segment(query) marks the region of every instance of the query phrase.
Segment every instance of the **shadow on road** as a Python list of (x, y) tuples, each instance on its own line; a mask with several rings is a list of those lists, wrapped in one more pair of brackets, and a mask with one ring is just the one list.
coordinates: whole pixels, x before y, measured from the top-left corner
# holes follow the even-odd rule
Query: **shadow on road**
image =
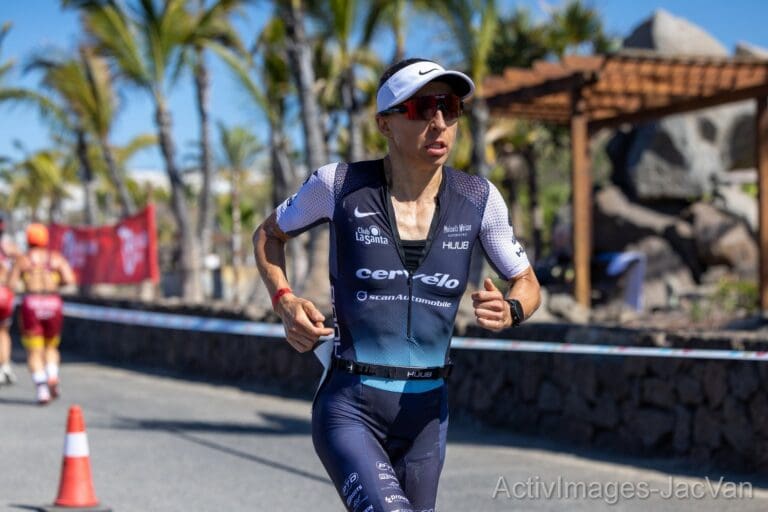
[(4, 404), (9, 405), (26, 405), (30, 406), (39, 407), (39, 405), (36, 400), (32, 399), (5, 398), (4, 398), (0, 397), (0, 405)]
[(295, 417), (266, 413), (257, 413), (261, 420), (259, 424), (218, 422), (174, 420), (162, 420), (147, 418), (116, 417), (115, 422), (107, 428), (130, 430), (153, 430), (195, 432), (205, 432), (231, 434), (260, 435), (311, 435), (311, 427), (309, 419), (300, 419)]
[(276, 461), (227, 446), (223, 444), (196, 436), (194, 433), (223, 433), (253, 435), (307, 435), (311, 432), (309, 422), (291, 417), (272, 414), (259, 414), (270, 425), (255, 425), (236, 423), (208, 422), (200, 421), (174, 421), (119, 417), (115, 417), (115, 423), (105, 428), (121, 430), (149, 430), (166, 432), (180, 439), (268, 467), (322, 483), (332, 485), (327, 477), (317, 475)]

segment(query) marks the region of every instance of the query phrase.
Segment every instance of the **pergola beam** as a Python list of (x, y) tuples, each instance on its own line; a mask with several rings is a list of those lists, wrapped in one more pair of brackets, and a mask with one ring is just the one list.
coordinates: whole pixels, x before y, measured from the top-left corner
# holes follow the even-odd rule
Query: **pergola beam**
[(591, 285), (590, 264), (592, 248), (592, 181), (589, 150), (589, 136), (587, 115), (584, 110), (586, 104), (580, 94), (580, 89), (574, 89), (572, 93), (571, 139), (572, 151), (572, 176), (573, 204), (572, 213), (573, 225), (572, 229), (574, 269), (575, 273), (575, 298), (578, 303), (591, 309)]
[(623, 113), (612, 118), (596, 119), (590, 121), (590, 128), (597, 129), (615, 126), (626, 123), (640, 123), (657, 119), (671, 115), (679, 114), (759, 97), (768, 97), (768, 83), (758, 86), (732, 91), (723, 92), (712, 96), (695, 98), (659, 107), (646, 109), (629, 113)]
[(768, 314), (768, 98), (764, 96), (756, 99), (757, 108), (755, 125), (756, 131), (755, 143), (756, 155), (756, 163), (758, 174), (758, 204), (759, 220), (758, 235), (759, 251), (760, 307), (763, 315)]
[(511, 103), (522, 103), (529, 102), (536, 98), (540, 98), (561, 92), (566, 92), (571, 90), (580, 88), (584, 85), (592, 82), (597, 79), (597, 74), (592, 72), (577, 72), (562, 78), (548, 80), (542, 84), (528, 87), (522, 87), (510, 92), (497, 94), (488, 98), (488, 106), (491, 108), (500, 108)]

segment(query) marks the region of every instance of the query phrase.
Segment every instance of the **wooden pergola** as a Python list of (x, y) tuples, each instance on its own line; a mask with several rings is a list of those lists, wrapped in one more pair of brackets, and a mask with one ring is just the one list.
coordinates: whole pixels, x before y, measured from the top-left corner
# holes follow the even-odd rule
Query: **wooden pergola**
[(644, 52), (625, 52), (604, 56), (569, 56), (558, 62), (536, 61), (532, 68), (507, 68), (501, 76), (491, 76), (484, 83), (485, 96), (492, 114), (530, 119), (570, 126), (572, 154), (573, 225), (575, 280), (575, 296), (578, 302), (589, 307), (591, 294), (590, 277), (590, 261), (592, 238), (592, 180), (589, 150), (589, 138), (599, 129), (656, 120), (663, 117), (754, 98), (757, 107), (756, 124), (756, 164), (758, 172), (759, 207), (760, 301), (763, 312), (768, 312), (768, 60), (689, 56), (673, 57)]

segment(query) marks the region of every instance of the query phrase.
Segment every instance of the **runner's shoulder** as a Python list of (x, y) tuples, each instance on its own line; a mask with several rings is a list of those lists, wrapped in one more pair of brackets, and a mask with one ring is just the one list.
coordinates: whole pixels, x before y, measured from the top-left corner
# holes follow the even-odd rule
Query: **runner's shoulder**
[(456, 193), (468, 200), (482, 213), (488, 200), (490, 191), (493, 186), (489, 180), (482, 176), (467, 174), (469, 173), (446, 166), (446, 172), (447, 186)]

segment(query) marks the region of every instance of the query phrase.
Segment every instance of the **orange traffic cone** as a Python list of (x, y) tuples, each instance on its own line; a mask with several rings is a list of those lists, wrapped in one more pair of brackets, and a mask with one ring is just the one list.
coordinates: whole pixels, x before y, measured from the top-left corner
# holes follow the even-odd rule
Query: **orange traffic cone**
[(61, 476), (58, 494), (54, 507), (47, 508), (46, 510), (61, 510), (59, 506), (68, 511), (83, 509), (82, 510), (109, 512), (110, 509), (98, 507), (99, 503), (95, 495), (92, 479), (89, 455), (89, 449), (83, 416), (80, 406), (74, 404), (69, 410), (63, 457)]

